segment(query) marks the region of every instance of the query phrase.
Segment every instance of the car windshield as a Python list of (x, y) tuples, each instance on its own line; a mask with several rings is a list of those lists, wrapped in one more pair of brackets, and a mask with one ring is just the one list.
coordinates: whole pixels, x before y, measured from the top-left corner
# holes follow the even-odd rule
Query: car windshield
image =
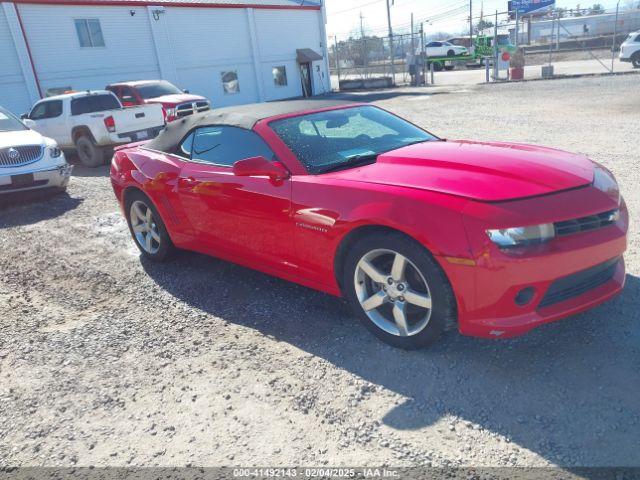
[(28, 130), (28, 128), (16, 117), (12, 114), (6, 110), (0, 107), (0, 131), (6, 132), (7, 131), (15, 131)]
[(147, 99), (154, 98), (166, 95), (182, 94), (182, 91), (172, 84), (166, 81), (162, 81), (155, 83), (141, 84), (136, 87), (139, 93), (142, 98)]
[(319, 174), (331, 171), (374, 162), (379, 154), (415, 143), (438, 140), (436, 137), (406, 121), (381, 109), (371, 106), (361, 106), (314, 113), (273, 121), (269, 125), (299, 159), (310, 173)]

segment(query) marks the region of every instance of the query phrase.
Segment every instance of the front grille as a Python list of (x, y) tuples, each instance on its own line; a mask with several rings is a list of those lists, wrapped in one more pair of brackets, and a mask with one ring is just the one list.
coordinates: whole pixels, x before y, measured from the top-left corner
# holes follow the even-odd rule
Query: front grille
[(208, 102), (204, 101), (195, 102), (182, 104), (176, 107), (176, 117), (180, 117), (179, 118), (191, 115), (195, 112), (203, 112), (209, 110), (210, 106)]
[(610, 225), (615, 222), (620, 211), (616, 209), (598, 214), (560, 222), (554, 223), (556, 236), (560, 237), (582, 232), (597, 230), (606, 226)]
[(552, 283), (537, 308), (542, 308), (576, 297), (608, 282), (614, 275), (620, 258), (614, 258), (614, 259), (560, 279)]
[(0, 167), (15, 167), (25, 165), (39, 160), (43, 154), (43, 147), (40, 145), (29, 145), (25, 146), (19, 146), (0, 149)]

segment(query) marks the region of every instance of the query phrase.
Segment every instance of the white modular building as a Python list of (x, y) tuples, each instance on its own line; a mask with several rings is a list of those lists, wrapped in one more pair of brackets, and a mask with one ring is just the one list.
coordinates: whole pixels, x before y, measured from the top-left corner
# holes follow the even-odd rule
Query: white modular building
[(41, 98), (70, 90), (103, 89), (107, 84), (131, 80), (164, 79), (189, 92), (209, 97), (214, 107), (324, 94), (330, 90), (330, 84), (325, 26), (327, 14), (319, 0), (11, 0), (0, 2), (0, 57), (3, 67), (0, 71), (0, 104), (17, 114), (25, 113), (33, 103)]

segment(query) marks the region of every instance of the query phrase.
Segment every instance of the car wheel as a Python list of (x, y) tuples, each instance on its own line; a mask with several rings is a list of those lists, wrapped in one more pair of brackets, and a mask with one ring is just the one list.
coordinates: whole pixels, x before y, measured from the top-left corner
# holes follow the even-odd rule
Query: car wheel
[(82, 135), (77, 139), (75, 143), (79, 159), (82, 164), (88, 167), (94, 168), (104, 164), (104, 153), (102, 149), (94, 144), (94, 143), (89, 137)]
[(444, 69), (448, 71), (454, 70), (455, 66), (453, 65), (448, 65), (450, 66), (445, 66)]
[(447, 55), (447, 56), (451, 57), (456, 55), (455, 54), (454, 50), (448, 50)]
[(631, 57), (633, 67), (636, 68), (640, 68), (640, 53), (636, 53)]
[(435, 342), (446, 328), (456, 323), (456, 306), (454, 294), (444, 273), (426, 249), (415, 241), (399, 233), (382, 233), (370, 236), (358, 242), (347, 254), (342, 285), (348, 300), (354, 311), (366, 328), (383, 341), (395, 347), (406, 349), (413, 349), (427, 346)]
[(165, 225), (157, 210), (151, 201), (142, 193), (137, 191), (131, 193), (126, 196), (125, 207), (125, 211), (129, 228), (132, 236), (136, 244), (143, 256), (155, 262), (162, 262), (168, 258), (175, 248), (169, 236)]
[(433, 63), (434, 67), (434, 70), (437, 71), (442, 71), (443, 69), (443, 64), (439, 62), (435, 62)]

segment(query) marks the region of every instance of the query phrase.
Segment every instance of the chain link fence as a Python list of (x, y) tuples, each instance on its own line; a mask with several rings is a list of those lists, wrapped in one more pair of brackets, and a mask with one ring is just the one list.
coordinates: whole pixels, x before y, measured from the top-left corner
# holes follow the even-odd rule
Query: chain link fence
[(342, 90), (380, 88), (409, 85), (465, 83), (477, 83), (565, 75), (606, 73), (633, 69), (631, 64), (618, 62), (617, 55), (620, 45), (632, 32), (640, 30), (640, 3), (637, 8), (629, 8), (615, 12), (604, 12), (591, 9), (555, 9), (538, 16), (520, 16), (514, 12), (499, 12), (476, 19), (477, 30), (472, 42), (467, 34), (445, 38), (426, 37), (422, 32), (389, 36), (364, 36), (340, 40), (333, 37), (329, 55), (333, 88)]

